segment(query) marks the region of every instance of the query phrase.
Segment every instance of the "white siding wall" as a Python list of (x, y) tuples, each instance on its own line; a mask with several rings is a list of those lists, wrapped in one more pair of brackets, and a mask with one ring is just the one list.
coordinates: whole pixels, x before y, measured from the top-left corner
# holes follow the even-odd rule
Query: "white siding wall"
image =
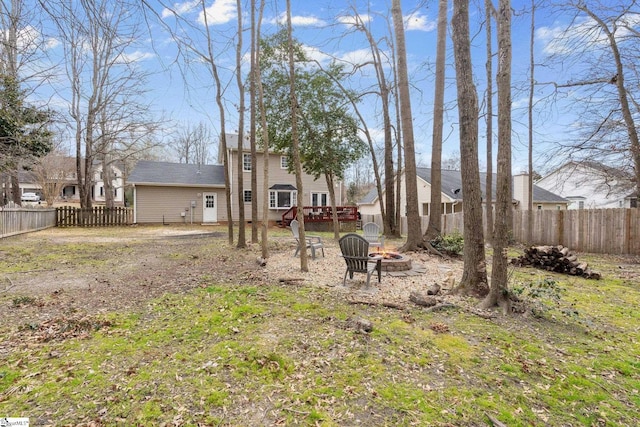
[[(289, 174), (287, 170), (281, 168), (280, 155), (276, 154), (269, 155), (269, 179), (268, 188), (275, 184), (288, 184), (296, 186), (296, 178), (294, 174)], [(321, 176), (315, 181), (311, 175), (303, 174), (303, 193), (298, 192), (298, 198), (302, 197), (303, 202), (305, 206), (311, 205), (311, 193), (316, 192), (328, 192), (325, 177)], [(242, 192), (238, 191), (238, 181), (237, 172), (238, 166), (237, 151), (232, 151), (229, 157), (232, 182), (231, 195), (232, 193), (232, 215), (235, 221), (238, 217), (238, 197), (243, 197)], [(268, 197), (268, 193), (263, 195), (263, 157), (261, 153), (257, 154), (257, 165), (253, 165), (257, 172), (258, 206), (258, 221), (262, 220), (262, 197)], [(282, 215), (288, 209), (281, 209), (277, 210), (269, 209), (269, 219), (273, 221), (281, 220)], [(251, 172), (243, 172), (243, 190), (251, 190)], [(245, 203), (245, 220), (251, 221), (251, 203)], [(339, 188), (335, 188), (338, 206), (340, 204), (339, 199)]]
[[(192, 217), (190, 208), (192, 200), (196, 201), (196, 207), (193, 211), (193, 223), (201, 224), (203, 216), (202, 192), (217, 192), (217, 213), (218, 221), (227, 221), (225, 193), (224, 189), (217, 188), (150, 186), (136, 185), (135, 190), (135, 197), (136, 223), (190, 223)], [(185, 216), (180, 216), (183, 211)]]

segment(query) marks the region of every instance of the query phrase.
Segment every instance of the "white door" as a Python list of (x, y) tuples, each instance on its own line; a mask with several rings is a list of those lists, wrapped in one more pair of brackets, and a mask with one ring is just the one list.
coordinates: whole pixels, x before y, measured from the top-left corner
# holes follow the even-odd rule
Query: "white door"
[(208, 222), (217, 222), (217, 202), (216, 193), (203, 193), (203, 222), (207, 223)]

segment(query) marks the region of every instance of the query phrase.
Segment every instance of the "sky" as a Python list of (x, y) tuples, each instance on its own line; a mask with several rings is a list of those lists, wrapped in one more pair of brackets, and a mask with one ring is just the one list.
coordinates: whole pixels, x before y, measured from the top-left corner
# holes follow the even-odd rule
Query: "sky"
[[(170, 131), (203, 122), (210, 126), (214, 134), (219, 134), (219, 114), (215, 99), (215, 86), (208, 67), (192, 55), (182, 56), (179, 52), (185, 52), (180, 40), (197, 51), (205, 51), (202, 33), (205, 29), (205, 16), (199, 1), (175, 2), (148, 1), (154, 12), (145, 15), (146, 35), (131, 50), (130, 55), (140, 67), (150, 72), (147, 99), (154, 114), (161, 115), (167, 126), (166, 140), (172, 136)], [(371, 90), (375, 82), (372, 65), (366, 65), (372, 58), (364, 33), (355, 30), (353, 23), (356, 12), (367, 25), (385, 54), (392, 55), (384, 39), (391, 37), (391, 1), (292, 0), (293, 36), (305, 45), (307, 55), (325, 65), (334, 59), (356, 70), (346, 84), (354, 90)], [(430, 166), (436, 35), (437, 1), (405, 0), (401, 2), (404, 17), (417, 162), (423, 166)], [(527, 119), (525, 114), (528, 100), (529, 52), (531, 26), (530, 2), (513, 0), (512, 36), (513, 54), (512, 72), (513, 130), (513, 173), (527, 170)], [(235, 77), (235, 46), (238, 18), (235, 0), (206, 0), (206, 21), (215, 40), (214, 53), (225, 90), (223, 97), (226, 111), (226, 126), (228, 133), (237, 130), (237, 112), (238, 98)], [(540, 82), (568, 82), (585, 69), (560, 60), (561, 66), (548, 66), (547, 59), (552, 55), (569, 57), (562, 33), (573, 18), (574, 11), (565, 12), (540, 8), (536, 14), (534, 49), (536, 61), (536, 80)], [(577, 119), (567, 108), (571, 93), (554, 105), (542, 100), (548, 95), (549, 87), (538, 86), (534, 99), (538, 102), (534, 118), (536, 152), (534, 156), (535, 170), (544, 170), (550, 160), (544, 156), (554, 142), (570, 137)], [(443, 158), (456, 156), (459, 151), (455, 85), (450, 27), (447, 45), (445, 136)], [(471, 2), (470, 13), (475, 80), (482, 109), (485, 86), (485, 67), (486, 55), (484, 27), (484, 10), (477, 9), (479, 2)], [(268, 0), (262, 27), (263, 35), (273, 34), (285, 21), (286, 2)], [(382, 144), (382, 132), (379, 100), (372, 95), (365, 98), (361, 105), (369, 126)], [(480, 119), (480, 163), (482, 171), (486, 168), (484, 119)], [(249, 28), (248, 1), (243, 1), (243, 27)], [(249, 34), (245, 30), (243, 56), (246, 60), (250, 43)], [(578, 16), (573, 25), (580, 25), (586, 18)], [(249, 67), (245, 60), (242, 71), (245, 78)], [(53, 41), (51, 50), (61, 49)], [(496, 73), (497, 61), (494, 57), (493, 68)], [(449, 1), (449, 20), (452, 12)], [(498, 128), (494, 121), (494, 134)]]

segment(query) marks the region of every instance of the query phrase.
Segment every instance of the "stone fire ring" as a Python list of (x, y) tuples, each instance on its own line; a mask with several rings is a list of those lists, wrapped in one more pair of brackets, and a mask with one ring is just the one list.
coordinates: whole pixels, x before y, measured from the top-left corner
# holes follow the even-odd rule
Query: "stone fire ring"
[(373, 257), (383, 256), (381, 266), (383, 274), (396, 277), (414, 276), (426, 273), (426, 268), (419, 265), (413, 265), (411, 258), (408, 257), (396, 252), (371, 252), (368, 256)]

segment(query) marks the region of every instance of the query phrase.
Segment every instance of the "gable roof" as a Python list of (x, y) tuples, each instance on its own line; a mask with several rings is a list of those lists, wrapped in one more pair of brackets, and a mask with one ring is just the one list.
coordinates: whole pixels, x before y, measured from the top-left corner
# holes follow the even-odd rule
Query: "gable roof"
[(222, 165), (200, 165), (150, 161), (140, 160), (136, 165), (127, 180), (128, 183), (142, 185), (169, 186), (191, 186), (214, 187), (224, 187), (224, 169)]
[[(453, 200), (463, 200), (461, 171), (452, 170), (441, 170), (441, 192)], [(568, 200), (533, 184), (533, 202), (549, 202), (566, 203)], [(417, 176), (431, 185), (431, 168), (416, 168)], [(376, 188), (373, 188), (366, 196), (361, 199), (360, 204), (371, 204), (375, 202), (378, 196)], [(486, 192), (486, 173), (480, 173), (480, 180), (481, 190), (483, 197)], [(492, 189), (492, 200), (496, 200), (496, 189), (494, 185)], [(492, 174), (494, 184), (497, 178), (497, 174)]]

